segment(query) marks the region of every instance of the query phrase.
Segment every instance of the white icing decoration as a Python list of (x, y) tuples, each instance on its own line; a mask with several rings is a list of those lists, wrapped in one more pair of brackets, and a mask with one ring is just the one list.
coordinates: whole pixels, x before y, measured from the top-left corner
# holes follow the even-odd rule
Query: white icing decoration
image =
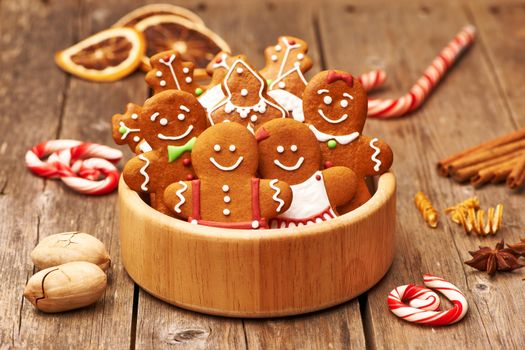
[(310, 130), (314, 133), (318, 141), (323, 142), (325, 142), (333, 139), (334, 140), (338, 143), (344, 145), (348, 144), (352, 142), (359, 137), (360, 134), (357, 131), (350, 134), (344, 135), (333, 135), (321, 132), (312, 125), (309, 125)]
[(342, 122), (348, 118), (348, 114), (344, 114), (338, 119), (332, 119), (326, 116), (322, 110), (323, 109), (318, 109), (318, 113), (323, 119), (329, 123), (334, 124), (338, 124)]
[(189, 68), (188, 67), (184, 67), (183, 69), (183, 73), (186, 74), (190, 73), (189, 72)]
[(229, 150), (230, 152), (234, 152), (236, 150), (236, 146), (232, 144), (232, 145), (229, 146)]
[(160, 113), (158, 112), (153, 113), (150, 117), (150, 119), (153, 123), (159, 115)]
[(184, 193), (188, 188), (188, 187), (186, 183), (182, 181), (177, 182), (183, 187), (176, 191), (176, 195), (179, 199), (179, 202), (175, 205), (174, 210), (177, 213), (181, 213), (181, 207), (186, 201), (185, 197), (181, 194)]
[(292, 144), (290, 148), (292, 152), (296, 152), (298, 149), (297, 145), (294, 144), (293, 146)]
[(133, 113), (131, 116), (132, 119), (134, 120), (138, 119), (139, 116), (137, 115), (139, 114)]
[(223, 100), (225, 96), (222, 90), (221, 85), (222, 84), (217, 84), (211, 88), (206, 90), (198, 99), (200, 103), (208, 112), (221, 101)]
[(303, 53), (299, 53), (297, 56), (297, 59), (300, 60), (304, 59), (304, 54)]
[(325, 96), (323, 99), (323, 101), (326, 105), (330, 105), (332, 101), (332, 100), (331, 96), (327, 96), (329, 95)]
[(159, 84), (161, 84), (159, 85), (163, 87), (166, 86), (166, 81), (162, 80), (161, 80)]
[(248, 90), (244, 88), (241, 90), (241, 96), (247, 96), (248, 94)]
[(283, 42), (285, 43), (286, 47), (286, 48), (283, 59), (281, 63), (280, 68), (279, 70), (276, 78), (278, 79), (282, 76), (284, 68), (287, 62), (290, 51), (294, 49), (298, 48), (302, 45), (297, 44), (291, 45), (289, 43), (285, 37), (283, 37)]
[[(181, 89), (177, 78), (174, 70), (172, 64), (175, 59), (175, 54), (173, 54), (169, 57), (168, 61), (163, 60), (165, 59), (160, 59), (159, 62), (169, 67), (172, 77), (176, 85), (178, 90), (180, 90)], [(164, 85), (162, 85), (163, 80), (162, 82), (161, 80), (161, 86), (165, 86), (166, 84), (165, 80), (164, 82)]]
[(177, 120), (183, 121), (185, 119), (185, 115), (181, 113), (179, 114), (178, 114), (177, 118), (179, 119)]
[[(269, 105), (279, 110), (282, 118), (286, 118), (286, 112), (279, 104), (275, 104), (264, 98), (263, 93), (265, 82), (258, 74), (247, 65), (247, 63), (241, 60), (236, 60), (224, 79), (224, 87), (228, 97), (222, 102), (218, 104), (209, 112), (208, 116), (211, 125), (215, 125), (211, 117), (212, 113), (219, 108), (223, 106), (226, 113), (230, 113), (235, 110), (240, 116), (242, 118), (247, 118), (249, 113), (252, 111), (262, 114), (266, 113), (267, 105)], [(260, 84), (258, 93), (260, 98), (258, 102), (251, 106), (236, 106), (231, 101), (232, 94), (228, 85), (227, 82), (231, 75), (234, 69), (238, 64), (243, 66), (256, 77)]]
[(168, 120), (165, 118), (161, 118), (159, 121), (160, 125), (165, 126), (168, 124)]
[(222, 191), (224, 192), (228, 192), (230, 188), (229, 187), (228, 185), (223, 185), (222, 187)]
[(230, 215), (230, 210), (226, 208), (226, 209), (223, 210), (223, 215), (228, 216)]
[(240, 156), (234, 164), (230, 166), (224, 166), (220, 164), (212, 157), (209, 158), (210, 162), (217, 168), (220, 170), (225, 171), (232, 171), (236, 169), (242, 162), (244, 158), (243, 156)]
[(192, 82), (192, 78), (190, 77), (186, 77), (185, 79), (186, 83), (190, 84)]
[(284, 147), (282, 145), (278, 145), (276, 149), (278, 153), (283, 153), (284, 151)]
[(221, 146), (219, 144), (215, 144), (213, 148), (215, 152), (219, 152), (221, 150)]
[(227, 64), (226, 60), (228, 57), (228, 55), (224, 53), (222, 53), (220, 58), (220, 62), (218, 64), (215, 59), (215, 61), (212, 67), (214, 69), (216, 69), (220, 67), (224, 68), (227, 70), (231, 69), (230, 68)]
[(282, 81), (278, 83), (279, 88), (284, 89), (286, 85), (284, 81)]
[(162, 140), (169, 140), (174, 141), (182, 139), (190, 134), (193, 129), (193, 125), (190, 125), (184, 133), (180, 135), (176, 136), (167, 136), (162, 134), (158, 134), (157, 137)]
[(198, 222), (196, 219), (193, 219), (193, 221), (192, 219), (190, 223), (195, 225), (199, 223)]
[(282, 48), (280, 45), (276, 45), (275, 48), (276, 51), (279, 52), (283, 49)]
[(271, 55), (271, 60), (274, 62), (276, 62), (278, 59), (277, 55), (273, 54), (275, 55)]
[(134, 136), (133, 139), (134, 142), (139, 142), (140, 141), (140, 137), (138, 136)]
[(160, 78), (160, 76), (161, 78), (163, 74), (162, 71), (159, 70), (156, 72), (156, 76)]
[(343, 96), (349, 98), (351, 100), (355, 99), (353, 97), (353, 96), (345, 92), (344, 94), (343, 92)]
[(373, 138), (370, 142), (369, 144), (371, 148), (375, 150), (374, 154), (371, 156), (371, 160), (375, 162), (374, 168), (373, 168), (376, 172), (380, 170), (380, 167), (382, 163), (377, 157), (380, 153), (380, 150), (374, 143), (378, 141), (378, 138)]
[(281, 191), (277, 186), (274, 185), (279, 181), (276, 179), (274, 179), (269, 182), (270, 189), (271, 187), (275, 192), (272, 197), (273, 200), (279, 204), (276, 210), (278, 212), (280, 212), (285, 203), (283, 200), (278, 197)]
[[(299, 76), (300, 80), (304, 83), (304, 86), (307, 86), (307, 82), (303, 74), (300, 69), (296, 66), (295, 66), (287, 72), (280, 77), (274, 81), (272, 83), (269, 87), (270, 90), (275, 88), (276, 84), (280, 83), (282, 81), (288, 76), (295, 73)], [(325, 91), (328, 92), (328, 90)]]
[(251, 122), (255, 123), (256, 122), (258, 118), (257, 115), (252, 115), (250, 118)]
[(340, 101), (340, 104), (342, 108), (346, 108), (348, 106), (349, 102), (345, 99), (344, 99)]
[(257, 220), (253, 220), (251, 225), (253, 229), (255, 229), (259, 228), (259, 222)]
[(223, 199), (225, 203), (230, 203), (231, 201), (231, 200), (230, 196), (226, 195)]
[(152, 147), (145, 141), (143, 142), (139, 145), (139, 147), (140, 151), (144, 153), (151, 151), (152, 151)]
[(123, 135), (122, 133), (121, 140), (122, 140), (126, 139), (129, 134), (129, 133), (134, 132), (138, 132), (141, 130), (139, 129), (134, 129), (127, 127), (123, 121), (120, 121), (119, 126), (121, 127), (125, 127), (126, 129), (126, 130)]
[(187, 107), (183, 105), (180, 105), (179, 107), (181, 110), (189, 113), (190, 111), (191, 110)]
[(294, 119), (300, 122), (304, 122), (303, 104), (301, 99), (295, 95), (285, 90), (278, 89), (268, 91), (268, 94), (282, 106), (288, 111), (291, 112), (293, 119)]
[(236, 71), (238, 74), (242, 74), (244, 70), (240, 67), (236, 69)]
[(145, 164), (144, 166), (140, 168), (139, 173), (143, 176), (145, 180), (144, 181), (141, 185), (141, 190), (146, 191), (148, 191), (147, 185), (149, 182), (149, 176), (146, 171), (146, 170), (150, 164), (150, 161), (142, 154), (141, 154), (137, 157), (141, 160), (145, 162)]
[(317, 91), (318, 92), (316, 93), (320, 95), (324, 93), (328, 93), (330, 91), (326, 89), (320, 89)]
[(287, 166), (281, 163), (280, 161), (276, 159), (274, 160), (274, 164), (280, 168), (286, 171), (294, 171), (300, 168), (302, 165), (304, 161), (304, 157), (301, 156), (296, 163), (292, 166)]

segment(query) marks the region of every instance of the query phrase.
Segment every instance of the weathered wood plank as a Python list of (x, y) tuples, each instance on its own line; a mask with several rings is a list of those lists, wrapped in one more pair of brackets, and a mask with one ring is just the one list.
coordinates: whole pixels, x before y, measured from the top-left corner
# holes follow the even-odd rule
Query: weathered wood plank
[[(392, 145), (396, 155), (394, 168), (399, 180), (398, 199), (397, 255), (390, 272), (381, 283), (368, 293), (367, 315), (365, 324), (370, 345), (380, 348), (390, 348), (392, 344), (403, 344), (415, 348), (435, 346), (435, 332), (443, 332), (439, 346), (446, 348), (479, 347), (514, 348), (523, 343), (523, 333), (503, 331), (511, 329), (523, 316), (513, 311), (525, 307), (525, 297), (519, 292), (523, 284), (520, 273), (504, 274), (491, 278), (463, 264), (469, 258), (468, 250), (475, 250), (479, 244), (493, 244), (502, 237), (509, 241), (517, 240), (523, 223), (518, 202), (523, 201), (523, 195), (511, 196), (506, 188), (498, 186), (475, 190), (469, 186), (461, 186), (436, 175), (435, 164), (442, 157), (514, 129), (516, 124), (507, 111), (499, 86), (493, 83), (494, 72), (479, 42), (443, 82), (422, 110), (404, 119), (389, 121), (368, 121), (366, 132), (383, 138)], [(385, 92), (378, 96), (395, 96), (404, 93), (418, 77), (434, 56), (469, 19), (461, 5), (432, 1), (419, 4), (415, 2), (402, 2), (385, 10), (385, 3), (358, 1), (350, 5), (343, 3), (330, 5), (321, 14), (321, 32), (327, 66), (350, 70), (356, 74), (378, 66), (386, 68), (390, 79)], [(428, 272), (449, 279), (465, 292), (470, 304), (470, 310), (465, 320), (454, 326), (439, 330), (412, 325), (397, 319), (387, 310), (386, 299), (388, 292), (396, 286), (414, 282), (421, 283), (421, 275)], [(413, 196), (419, 190), (425, 191), (439, 210), (472, 195), (477, 195), (486, 207), (501, 202), (506, 205), (505, 228), (494, 237), (484, 239), (474, 236), (465, 236), (461, 229), (442, 217), (439, 229), (433, 230), (426, 227), (413, 205)]]
[[(340, 347), (350, 343), (359, 348), (364, 347), (364, 335), (357, 300), (347, 303), (342, 307), (304, 317), (295, 317), (272, 320), (254, 320), (244, 321), (244, 326), (240, 320), (222, 319), (197, 314), (170, 307), (141, 291), (139, 304), (136, 347), (141, 348), (147, 347), (166, 348), (175, 342), (179, 347), (194, 348), (240, 347), (257, 348), (324, 348), (329, 346)], [(279, 35), (293, 35), (304, 38), (310, 43), (311, 54), (316, 64), (312, 71), (318, 71), (320, 62), (312, 20), (313, 13), (310, 5), (299, 6), (294, 2), (248, 2), (231, 0), (226, 2), (203, 2), (196, 6), (188, 1), (189, 8), (193, 9), (203, 17), (207, 25), (224, 37), (231, 46), (234, 53), (245, 53), (256, 67), (261, 68), (264, 64), (263, 52), (265, 47), (274, 43)], [(181, 339), (180, 334), (187, 334), (187, 340)], [(333, 328), (334, 324), (341, 325)], [(217, 13), (223, 14), (220, 18)]]

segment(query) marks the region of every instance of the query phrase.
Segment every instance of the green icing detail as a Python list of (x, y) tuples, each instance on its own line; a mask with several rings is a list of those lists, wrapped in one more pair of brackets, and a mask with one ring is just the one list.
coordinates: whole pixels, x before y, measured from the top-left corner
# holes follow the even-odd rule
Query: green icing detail
[(327, 145), (329, 149), (333, 149), (336, 148), (337, 144), (338, 143), (334, 140), (329, 140), (327, 143)]
[(128, 127), (122, 126), (119, 128), (119, 133), (124, 134), (126, 133), (128, 129), (126, 128)]
[(203, 89), (201, 88), (197, 88), (195, 89), (195, 93), (198, 97), (199, 96), (203, 93)]
[(198, 137), (194, 137), (191, 139), (185, 144), (181, 146), (175, 146), (169, 145), (167, 146), (168, 154), (168, 162), (170, 163), (178, 159), (184, 152), (189, 151), (191, 152), (195, 143)]
[(271, 85), (273, 81), (271, 79), (267, 79), (266, 81), (268, 86), (270, 86)]

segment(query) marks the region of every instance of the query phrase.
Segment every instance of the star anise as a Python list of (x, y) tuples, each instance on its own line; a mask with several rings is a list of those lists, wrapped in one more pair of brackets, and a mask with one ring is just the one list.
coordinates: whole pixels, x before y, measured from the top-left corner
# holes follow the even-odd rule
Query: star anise
[(514, 244), (507, 244), (508, 247), (512, 249), (518, 254), (524, 257), (525, 257), (525, 238), (520, 238), (521, 242)]
[(474, 252), (469, 252), (472, 256), (474, 258), (464, 263), (481, 271), (485, 271), (490, 275), (494, 275), (498, 271), (511, 271), (525, 266), (518, 261), (519, 255), (517, 252), (510, 248), (504, 248), (504, 239), (501, 242), (497, 243), (494, 249), (487, 247), (479, 247), (480, 249)]

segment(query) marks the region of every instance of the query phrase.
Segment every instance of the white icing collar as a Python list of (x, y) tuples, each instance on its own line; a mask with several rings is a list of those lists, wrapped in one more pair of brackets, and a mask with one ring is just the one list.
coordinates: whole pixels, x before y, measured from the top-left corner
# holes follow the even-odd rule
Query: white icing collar
[(310, 124), (309, 126), (310, 130), (314, 133), (318, 141), (323, 142), (329, 141), (330, 140), (334, 140), (338, 143), (344, 145), (350, 143), (356, 139), (360, 136), (360, 133), (356, 131), (350, 134), (344, 135), (333, 135), (321, 132), (312, 125)]

